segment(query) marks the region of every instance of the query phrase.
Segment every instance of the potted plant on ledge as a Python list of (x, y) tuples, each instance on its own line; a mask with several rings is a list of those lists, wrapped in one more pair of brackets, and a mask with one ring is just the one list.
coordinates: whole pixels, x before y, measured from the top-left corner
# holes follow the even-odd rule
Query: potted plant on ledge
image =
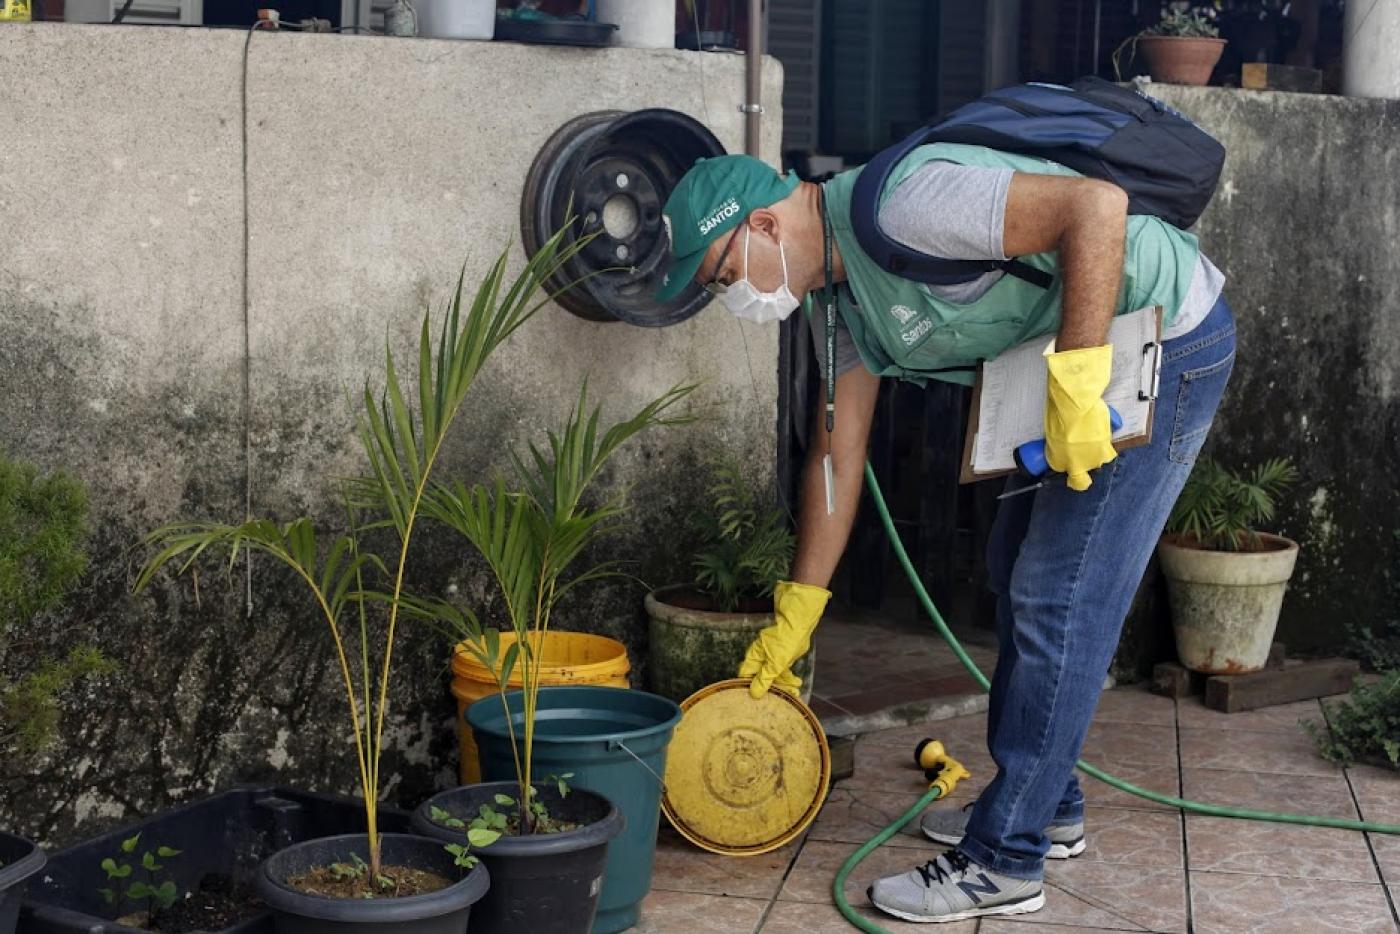
[(1298, 479), (1297, 471), (1288, 461), (1275, 458), (1247, 473), (1234, 472), (1209, 459), (1198, 462), (1175, 506), (1157, 551), (1166, 580), (1180, 664), (1194, 671), (1212, 674), (1234, 674), (1263, 670), (1278, 621), (1283, 597), (1296, 563), (1299, 546), (1285, 537), (1255, 530), (1256, 526), (1274, 518), (1276, 498)]
[[(649, 619), (649, 667), (652, 686), (659, 694), (680, 702), (708, 684), (734, 677), (747, 648), (762, 629), (772, 624), (772, 594), (776, 583), (789, 573), (796, 542), (782, 510), (771, 504), (750, 481), (740, 460), (732, 455), (712, 464), (708, 507), (698, 512), (693, 522), (700, 541), (693, 561), (694, 583), (662, 587), (645, 596), (645, 606)], [(814, 647), (793, 666), (794, 673), (803, 680), (802, 700), (810, 699), (815, 653)]]
[(1226, 41), (1220, 38), (1216, 21), (1219, 13), (1215, 5), (1196, 5), (1189, 3), (1176, 2), (1167, 4), (1159, 22), (1133, 38), (1146, 57), (1152, 79), (1159, 82), (1201, 86), (1209, 83), (1211, 75), (1223, 52)]

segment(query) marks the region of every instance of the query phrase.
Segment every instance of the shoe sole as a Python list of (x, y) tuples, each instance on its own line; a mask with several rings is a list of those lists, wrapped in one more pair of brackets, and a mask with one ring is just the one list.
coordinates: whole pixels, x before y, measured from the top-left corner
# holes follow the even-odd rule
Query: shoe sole
[[(1086, 839), (1082, 836), (1076, 840), (1066, 843), (1052, 843), (1045, 856), (1050, 859), (1067, 859), (1079, 856), (1087, 849)], [(961, 842), (962, 836), (955, 837), (930, 831), (925, 828), (920, 828), (925, 836), (938, 843), (954, 846)]]
[(1046, 904), (1043, 890), (1028, 898), (986, 908), (977, 908), (942, 916), (934, 917), (920, 916), (912, 913), (886, 907), (871, 899), (871, 904), (881, 911), (899, 919), (915, 923), (944, 923), (989, 916), (1022, 914), (1040, 910)]

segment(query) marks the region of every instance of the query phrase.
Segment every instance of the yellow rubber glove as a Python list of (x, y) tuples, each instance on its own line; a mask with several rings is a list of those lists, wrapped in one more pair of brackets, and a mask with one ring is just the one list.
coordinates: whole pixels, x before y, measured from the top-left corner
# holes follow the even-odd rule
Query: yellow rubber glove
[(1045, 417), (1045, 451), (1047, 462), (1053, 470), (1066, 474), (1069, 488), (1076, 491), (1087, 490), (1091, 484), (1089, 472), (1114, 460), (1117, 455), (1111, 443), (1112, 433), (1108, 408), (1102, 397), (1109, 384), (1112, 358), (1112, 345), (1059, 352), (1054, 352), (1054, 343), (1044, 353), (1048, 367), (1047, 402)]
[(772, 686), (796, 696), (800, 692), (801, 680), (791, 672), (791, 665), (808, 652), (812, 634), (818, 623), (831, 595), (829, 591), (819, 587), (784, 581), (777, 584), (774, 591), (774, 625), (763, 629), (749, 647), (738, 671), (738, 678), (751, 678), (750, 695), (760, 699)]

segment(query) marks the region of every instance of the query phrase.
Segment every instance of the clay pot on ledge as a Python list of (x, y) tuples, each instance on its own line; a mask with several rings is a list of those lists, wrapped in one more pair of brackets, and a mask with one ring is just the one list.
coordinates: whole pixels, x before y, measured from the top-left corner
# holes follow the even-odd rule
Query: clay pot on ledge
[(1166, 83), (1203, 86), (1208, 84), (1214, 68), (1223, 53), (1227, 40), (1205, 37), (1158, 36), (1144, 36), (1137, 40), (1138, 46), (1146, 58), (1150, 75), (1154, 81)]

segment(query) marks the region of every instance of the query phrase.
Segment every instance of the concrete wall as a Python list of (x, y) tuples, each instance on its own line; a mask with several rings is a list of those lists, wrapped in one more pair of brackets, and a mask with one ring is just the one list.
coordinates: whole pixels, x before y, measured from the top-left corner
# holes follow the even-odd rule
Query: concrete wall
[(1289, 455), (1302, 471), (1302, 482), (1284, 504), (1277, 526), (1303, 546), (1298, 568), (1284, 607), (1279, 636), (1291, 650), (1336, 651), (1350, 624), (1395, 617), (1386, 582), (1400, 567), (1391, 533), (1400, 527), (1400, 258), (1400, 158), (1395, 145), (1400, 125), (1400, 102), (1156, 85), (1149, 89), (1223, 140), (1229, 156), (1218, 194), (1197, 228), (1205, 251), (1230, 277), (1225, 290), (1238, 318), (1238, 362), (1208, 453), (1236, 466)]
[[(248, 494), (255, 513), (286, 520), (302, 512), (329, 514), (324, 478), (360, 469), (349, 396), (381, 371), (384, 339), (407, 351), (426, 306), (441, 307), (464, 260), (469, 284), (507, 246), (515, 269), (524, 262), (516, 228), (521, 188), (534, 153), (560, 124), (584, 111), (669, 106), (705, 120), (732, 152), (742, 148), (742, 60), (735, 56), (255, 33), (246, 61), (247, 121), (243, 112), (243, 32), (34, 25), (0, 30), (0, 78), (16, 92), (0, 96), (4, 159), (0, 161), (0, 451), (69, 470), (89, 483), (94, 503), (94, 570), (70, 612), (45, 623), (7, 663), (18, 667), (80, 639), (96, 642), (122, 669), (73, 698), (64, 720), (65, 739), (45, 762), (1, 764), (0, 826), (59, 842), (109, 821), (245, 779), (352, 790), (351, 747), (326, 635), (296, 584), (266, 562), (254, 563), (252, 616), (242, 613), (242, 575), (167, 580), (139, 598), (129, 595), (145, 531), (179, 517), (239, 520)], [(771, 478), (776, 416), (776, 329), (748, 329), (713, 311), (662, 331), (587, 322), (551, 306), (517, 336), (478, 383), (445, 470), (469, 480), (504, 462), (504, 449), (561, 422), (585, 374), (612, 416), (629, 412), (678, 380), (708, 379), (695, 404), (712, 419), (635, 443), (605, 480), (637, 509), (631, 531), (609, 549), (650, 582), (676, 580), (688, 571), (673, 528), (693, 497), (692, 465), (698, 452), (724, 445), (751, 459), (757, 479)], [(413, 803), (456, 770), (443, 645), (428, 633), (410, 632), (400, 645), (386, 765), (393, 798)], [(560, 626), (621, 635), (641, 663), (640, 587), (599, 589), (564, 613)], [(488, 589), (457, 541), (426, 538), (419, 582), (479, 596)], [(780, 69), (767, 64), (765, 153), (778, 154)]]

